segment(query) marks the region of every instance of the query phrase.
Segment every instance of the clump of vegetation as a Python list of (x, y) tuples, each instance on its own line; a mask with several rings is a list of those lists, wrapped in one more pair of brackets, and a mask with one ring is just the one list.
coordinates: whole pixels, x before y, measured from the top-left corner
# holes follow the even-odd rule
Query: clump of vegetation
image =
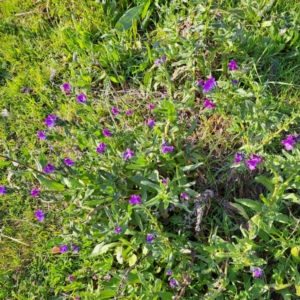
[(0, 188), (1, 221), (0, 238), (0, 299), (241, 299), (295, 299), (300, 295), (299, 254), (299, 103), (299, 74), (295, 71), (299, 63), (299, 8), (297, 1), (184, 1), (143, 0), (127, 1), (52, 1), (47, 3), (15, 0), (1, 3), (0, 41), (3, 46), (0, 52), (1, 141), (0, 148), (1, 183)]

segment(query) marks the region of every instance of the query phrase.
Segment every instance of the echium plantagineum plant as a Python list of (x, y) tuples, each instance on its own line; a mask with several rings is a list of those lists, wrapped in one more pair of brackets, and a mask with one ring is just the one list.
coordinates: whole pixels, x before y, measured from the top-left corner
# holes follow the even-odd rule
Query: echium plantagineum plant
[[(71, 204), (63, 216), (63, 235), (48, 242), (54, 252), (67, 261), (76, 261), (72, 269), (62, 268), (62, 286), (69, 284), (64, 290), (73, 290), (77, 298), (77, 292), (84, 294), (83, 287), (87, 281), (82, 270), (75, 270), (82, 257), (87, 260), (97, 257), (97, 274), (92, 277), (104, 282), (105, 290), (118, 300), (128, 294), (132, 297), (153, 296), (162, 297), (176, 297), (189, 288), (199, 297), (203, 297), (208, 285), (211, 290), (213, 286), (212, 279), (218, 273), (222, 279), (226, 275), (222, 269), (224, 264), (233, 279), (239, 270), (250, 280), (261, 280), (266, 276), (261, 266), (267, 262), (254, 252), (258, 247), (254, 242), (255, 231), (242, 229), (247, 225), (240, 227), (247, 241), (237, 245), (230, 241), (231, 237), (229, 233), (226, 241), (213, 234), (209, 246), (198, 242), (202, 238), (191, 232), (185, 233), (182, 224), (185, 215), (191, 216), (201, 213), (202, 205), (195, 209), (194, 198), (199, 194), (191, 188), (194, 184), (189, 181), (185, 172), (195, 170), (200, 163), (177, 141), (176, 132), (183, 132), (187, 129), (178, 122), (176, 111), (170, 116), (175, 101), (166, 98), (163, 103), (169, 106), (169, 110), (163, 115), (162, 103), (148, 103), (144, 105), (145, 116), (132, 109), (113, 106), (108, 109), (107, 114), (114, 120), (95, 125), (93, 118), (84, 114), (92, 111), (88, 93), (73, 94), (71, 85), (65, 82), (60, 86), (63, 94), (74, 101), (74, 105), (86, 108), (77, 110), (78, 117), (82, 114), (84, 122), (76, 128), (61, 118), (59, 112), (49, 114), (39, 125), (39, 130), (36, 137), (40, 144), (47, 145), (47, 152), (41, 154), (37, 162), (37, 168), (29, 167), (36, 180), (29, 184), (28, 195), (34, 199), (36, 208), (32, 213), (38, 226), (50, 226), (52, 212), (44, 202), (47, 195), (52, 194), (53, 199)], [(213, 114), (220, 110), (221, 104), (217, 94), (219, 89), (218, 80), (211, 75), (206, 78), (199, 80), (197, 85), (203, 96), (204, 111)], [(249, 146), (248, 153), (238, 152), (231, 159), (236, 165), (243, 166), (252, 172), (263, 168), (269, 164), (262, 151), (251, 153)], [(282, 143), (287, 151), (295, 148), (300, 136), (289, 135)], [(124, 129), (118, 123), (122, 118), (128, 122), (132, 119), (140, 118), (140, 124)], [(165, 55), (155, 61), (156, 69), (163, 70), (168, 61)], [(238, 64), (232, 59), (227, 66), (232, 73), (239, 70)], [(10, 192), (8, 187), (1, 185), (0, 190), (1, 198)], [(253, 227), (258, 227), (264, 220), (252, 218)], [(170, 134), (167, 130), (169, 126), (179, 127)], [(94, 264), (90, 262), (84, 262), (84, 270)], [(190, 221), (193, 226), (198, 217)], [(262, 210), (260, 203), (254, 207)], [(250, 219), (246, 212), (242, 211), (243, 215)], [(167, 126), (165, 121), (166, 115), (169, 119)], [(114, 277), (111, 281), (102, 278)], [(62, 137), (62, 132), (69, 133)], [(53, 142), (57, 142), (53, 150)], [(189, 161), (194, 161), (191, 167)]]

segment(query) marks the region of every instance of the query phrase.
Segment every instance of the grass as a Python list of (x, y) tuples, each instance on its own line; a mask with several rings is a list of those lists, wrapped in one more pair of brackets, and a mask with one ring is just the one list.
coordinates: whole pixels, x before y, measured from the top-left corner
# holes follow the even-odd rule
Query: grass
[[(9, 110), (9, 117), (0, 117), (1, 125), (1, 185), (8, 187), (8, 193), (0, 197), (1, 228), (0, 233), (0, 299), (90, 299), (173, 299), (245, 299), (296, 299), (300, 294), (298, 262), (299, 232), (299, 191), (298, 176), (300, 151), (296, 143), (293, 151), (285, 151), (281, 142), (288, 134), (299, 134), (299, 17), (300, 11), (298, 1), (232, 1), (162, 1), (26, 1), (13, 0), (0, 2), (0, 86), (0, 108)], [(196, 214), (187, 220), (186, 216), (195, 209), (195, 196), (209, 189), (215, 195), (206, 204), (200, 233), (195, 232)], [(265, 160), (256, 171), (249, 171), (244, 162), (233, 164), (235, 152), (261, 155)], [(55, 114), (59, 120), (44, 142), (37, 139), (37, 131), (45, 130), (44, 119), (50, 114)], [(199, 79), (207, 80), (212, 75), (219, 83), (208, 96), (197, 83)], [(79, 253), (52, 254), (52, 249), (63, 244), (80, 246)], [(41, 178), (39, 173), (48, 161), (58, 167), (55, 173)], [(142, 206), (129, 206), (128, 201), (133, 194), (142, 195)], [(174, 147), (174, 152), (162, 155), (160, 146), (165, 140)], [(34, 216), (36, 209), (42, 209), (46, 214), (45, 222), (39, 223)], [(133, 149), (135, 156), (126, 163), (121, 156), (127, 148)], [(65, 81), (72, 85), (72, 95), (66, 96), (60, 88)], [(67, 168), (62, 161), (66, 156), (76, 160), (75, 168)], [(101, 155), (95, 151), (100, 141), (107, 144), (107, 150)], [(36, 198), (30, 197), (30, 189), (39, 186), (42, 194)], [(76, 101), (76, 95), (86, 93), (88, 101), (83, 105)], [(217, 106), (212, 110), (203, 107), (206, 96)], [(251, 267), (263, 269), (263, 276), (254, 279)], [(238, 71), (230, 71), (227, 64), (234, 59), (238, 64)], [(112, 138), (103, 138), (103, 127), (113, 132)], [(150, 129), (144, 122), (154, 117), (156, 126)], [(153, 242), (145, 243), (145, 236), (150, 233), (156, 236)], [(168, 60), (158, 65), (153, 62), (165, 54)], [(115, 222), (123, 228), (120, 235), (114, 234)], [(176, 280), (176, 287), (170, 287), (170, 277)], [(180, 196), (184, 191), (189, 195), (185, 202)], [(172, 277), (165, 276), (167, 269), (173, 269)], [(118, 108), (119, 114), (113, 116), (112, 107)], [(124, 114), (129, 109), (133, 110), (131, 117)], [(169, 180), (167, 186), (161, 183), (162, 178)], [(74, 281), (67, 280), (70, 275), (75, 277)], [(238, 79), (238, 85), (231, 84)]]

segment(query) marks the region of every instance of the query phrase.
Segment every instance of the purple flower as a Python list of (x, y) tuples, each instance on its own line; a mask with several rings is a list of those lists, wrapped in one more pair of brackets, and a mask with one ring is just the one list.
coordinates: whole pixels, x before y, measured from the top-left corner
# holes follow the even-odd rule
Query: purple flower
[(107, 145), (104, 143), (100, 143), (97, 148), (96, 151), (99, 153), (103, 153), (105, 150)]
[(167, 58), (166, 55), (163, 55), (161, 58), (155, 59), (154, 64), (157, 65), (158, 65), (165, 62)]
[(7, 193), (6, 187), (4, 186), (0, 186), (0, 194), (3, 195)]
[(69, 83), (63, 83), (61, 87), (62, 91), (65, 92), (65, 95), (69, 95), (70, 94), (71, 86)]
[(183, 199), (186, 199), (188, 195), (186, 194), (188, 193), (182, 193), (181, 196)]
[(160, 59), (155, 59), (154, 63), (155, 65), (159, 65), (161, 61)]
[(63, 253), (68, 252), (69, 249), (67, 245), (62, 245), (60, 248), (60, 253)]
[(262, 276), (263, 272), (261, 269), (257, 268), (255, 268), (251, 267), (251, 271), (252, 271), (254, 277), (257, 278)]
[(238, 84), (238, 80), (234, 80), (231, 82), (235, 85), (237, 85)]
[(62, 89), (65, 91), (70, 91), (71, 89), (71, 85), (68, 83), (63, 83), (62, 85)]
[(70, 167), (74, 165), (75, 162), (71, 159), (69, 158), (65, 158), (64, 161), (65, 164)]
[(155, 236), (151, 234), (147, 234), (146, 241), (148, 243), (150, 243), (155, 237)]
[(250, 157), (250, 159), (255, 160), (256, 160), (258, 164), (262, 162), (263, 160), (263, 158), (257, 155), (251, 154)]
[(228, 68), (231, 70), (238, 70), (237, 63), (236, 61), (232, 60), (228, 63)]
[(167, 179), (163, 179), (162, 182), (163, 184), (167, 184)]
[(72, 244), (72, 250), (73, 252), (77, 252), (78, 253), (80, 249), (80, 247), (78, 245)]
[(203, 89), (205, 93), (206, 93), (212, 90), (216, 85), (215, 79), (213, 77), (209, 77), (211, 78), (207, 80), (203, 85)]
[(169, 143), (165, 141), (162, 145), (161, 150), (163, 154), (165, 154), (169, 152), (172, 152), (174, 148), (173, 146), (169, 146), (168, 144)]
[(54, 171), (55, 169), (56, 168), (52, 165), (48, 163), (47, 165), (46, 163), (46, 165), (43, 170), (44, 170), (45, 173), (48, 174)]
[(257, 165), (261, 163), (263, 161), (263, 157), (262, 159), (261, 157), (257, 155), (251, 154), (250, 156), (250, 160), (246, 160), (245, 163), (249, 166), (247, 167), (251, 170), (255, 170)]
[(37, 187), (31, 190), (31, 196), (34, 197), (38, 196), (40, 193), (40, 189)]
[(36, 210), (35, 215), (36, 218), (41, 222), (45, 221), (44, 220), (45, 215), (44, 214), (42, 210)]
[(177, 285), (176, 280), (174, 279), (170, 279), (170, 287), (173, 288)]
[(40, 140), (46, 140), (46, 135), (47, 131), (39, 131), (37, 135)]
[(86, 95), (84, 94), (79, 94), (77, 97), (77, 102), (81, 103), (85, 103), (86, 101)]
[(120, 232), (121, 234), (122, 228), (123, 227), (116, 227), (114, 231), (114, 232), (119, 234)]
[(171, 274), (172, 276), (172, 270), (169, 269), (166, 273), (166, 275), (170, 276)]
[(153, 110), (154, 109), (154, 105), (150, 104), (148, 105), (150, 106), (148, 106), (150, 110)]
[(104, 128), (103, 133), (104, 136), (108, 137), (112, 136), (112, 134), (108, 129)]
[(128, 149), (122, 153), (123, 158), (126, 160), (130, 159), (131, 157), (135, 155), (135, 154), (130, 148), (126, 148)]
[(147, 123), (149, 127), (154, 127), (155, 126), (155, 122), (154, 119), (150, 118), (152, 119), (149, 119)]
[(203, 85), (204, 84), (204, 80), (203, 79), (199, 79), (198, 81), (198, 85)]
[(80, 298), (81, 297), (77, 296), (76, 295), (75, 300), (79, 300)]
[(128, 116), (132, 114), (132, 110), (127, 110), (126, 113), (127, 117)]
[(49, 149), (53, 149), (53, 146), (51, 145), (48, 146)]
[(49, 127), (47, 128), (53, 128), (55, 124), (57, 117), (55, 115), (49, 114), (51, 115), (48, 115), (44, 122), (45, 125)]
[(119, 111), (118, 109), (114, 107), (113, 109), (112, 107), (112, 113), (116, 115), (120, 112)]
[(69, 276), (68, 279), (71, 283), (75, 278), (74, 276)]
[(236, 153), (235, 156), (234, 163), (238, 163), (242, 161), (244, 157), (243, 153)]
[(135, 205), (136, 204), (140, 204), (141, 202), (141, 197), (138, 195), (132, 195), (129, 201), (129, 204)]
[(296, 141), (296, 136), (291, 135), (287, 135), (287, 136), (286, 140), (282, 140), (281, 142), (285, 147), (286, 150), (289, 151), (293, 149), (294, 148), (294, 144)]
[(212, 109), (216, 107), (216, 105), (212, 103), (209, 99), (206, 99), (204, 103), (204, 107), (206, 107), (210, 109)]

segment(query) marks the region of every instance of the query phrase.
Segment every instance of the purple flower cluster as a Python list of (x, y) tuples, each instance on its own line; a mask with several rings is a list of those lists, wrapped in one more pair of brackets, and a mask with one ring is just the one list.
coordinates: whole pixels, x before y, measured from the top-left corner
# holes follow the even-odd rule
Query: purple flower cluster
[(165, 62), (167, 58), (166, 55), (163, 55), (162, 57), (155, 60), (154, 63), (156, 65), (157, 65), (161, 64)]
[(281, 142), (285, 147), (286, 150), (289, 151), (293, 149), (294, 148), (294, 144), (299, 140), (300, 136), (300, 135), (295, 136), (293, 135), (287, 135), (286, 139), (281, 141)]
[(148, 126), (150, 127), (154, 127), (155, 126), (155, 122), (154, 119), (150, 118), (147, 122)]
[(133, 152), (130, 148), (126, 148), (128, 149), (122, 153), (123, 158), (126, 160), (128, 160), (135, 155), (134, 150)]
[(206, 82), (202, 81), (202, 83), (199, 82), (201, 82), (199, 79), (198, 84), (202, 85), (203, 89), (204, 92), (207, 93), (211, 91), (216, 85), (216, 81), (215, 81), (214, 77), (210, 77)]
[(86, 95), (82, 93), (83, 94), (79, 94), (77, 97), (77, 102), (81, 103), (85, 103), (86, 101)]
[(136, 205), (136, 204), (140, 204), (141, 202), (141, 197), (138, 195), (132, 195), (129, 201), (129, 204)]
[(99, 153), (103, 153), (105, 150), (107, 145), (104, 143), (100, 143), (97, 148), (96, 151)]
[(116, 115), (120, 112), (119, 111), (117, 108), (113, 107), (112, 109), (112, 113), (115, 115)]
[[(261, 163), (263, 160), (263, 158), (262, 157), (257, 155), (251, 154), (248, 160), (245, 160), (245, 161), (250, 171), (255, 170), (257, 165)], [(242, 153), (236, 153), (235, 156), (234, 162), (237, 163), (238, 163), (244, 160), (244, 154)]]
[(39, 131), (37, 135), (40, 140), (46, 140), (46, 137), (47, 131)]
[(65, 158), (64, 161), (65, 165), (69, 166), (70, 167), (74, 165), (75, 163), (72, 159), (68, 158)]
[(114, 232), (119, 234), (120, 232), (121, 234), (122, 228), (123, 227), (116, 227), (114, 231)]
[(7, 193), (6, 187), (4, 186), (0, 186), (0, 194), (3, 195)]
[(109, 137), (113, 135), (112, 134), (108, 129), (104, 128), (103, 132), (102, 132), (105, 137)]
[(70, 94), (71, 86), (69, 83), (63, 83), (61, 87), (62, 91), (66, 94), (64, 95), (69, 95)]
[(66, 245), (62, 245), (60, 248), (60, 253), (64, 253), (69, 251), (69, 247)]
[(232, 60), (228, 63), (228, 68), (233, 71), (234, 71), (238, 70), (237, 63), (236, 61)]
[(48, 115), (44, 122), (44, 123), (47, 127), (51, 129), (52, 128), (53, 128), (56, 122), (57, 118), (55, 115), (51, 114), (49, 115)]
[(132, 110), (127, 110), (126, 113), (127, 116), (131, 115), (133, 113)]
[(173, 146), (169, 146), (168, 144), (169, 143), (165, 141), (162, 145), (161, 148), (162, 153), (165, 154), (173, 151), (174, 147)]
[(34, 197), (38, 196), (40, 193), (40, 189), (37, 187), (31, 190), (31, 196)]
[(258, 278), (262, 276), (263, 272), (260, 268), (251, 267), (250, 270), (253, 274), (254, 278)]
[(155, 240), (155, 236), (151, 234), (147, 234), (146, 241), (148, 243), (150, 243), (154, 238)]
[(216, 106), (216, 105), (212, 103), (209, 99), (206, 99), (204, 103), (204, 107), (211, 109), (215, 108)]
[(47, 163), (43, 170), (45, 170), (43, 171), (47, 174), (52, 173), (55, 169), (56, 168), (52, 165), (48, 163)]
[(45, 217), (45, 216), (42, 210), (36, 210), (35, 215), (35, 217), (40, 221), (38, 222), (43, 222)]
[(177, 285), (177, 284), (176, 280), (172, 278), (171, 280), (170, 278), (170, 287), (173, 288)]

